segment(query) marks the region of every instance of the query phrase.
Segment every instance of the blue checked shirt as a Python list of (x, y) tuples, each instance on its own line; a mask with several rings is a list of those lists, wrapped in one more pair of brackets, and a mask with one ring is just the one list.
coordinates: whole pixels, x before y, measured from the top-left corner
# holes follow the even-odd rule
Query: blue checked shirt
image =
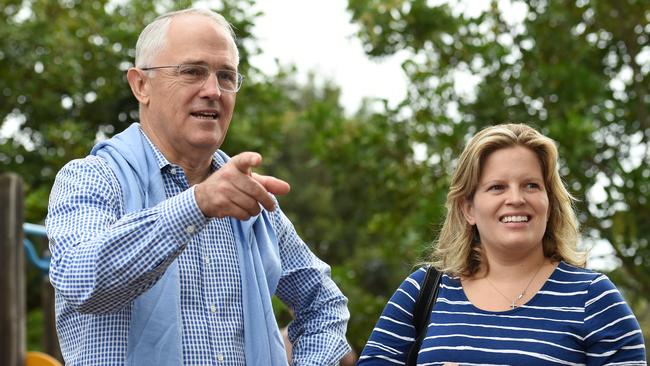
[[(152, 143), (160, 169), (167, 199), (156, 206), (126, 215), (120, 183), (105, 161), (95, 156), (71, 161), (58, 174), (50, 196), (49, 211), (46, 223), (52, 255), (50, 278), (56, 290), (57, 328), (62, 352), (67, 365), (124, 365), (133, 299), (151, 287), (173, 259), (179, 262), (181, 288), (182, 348), (185, 365), (245, 365), (241, 288), (236, 245), (229, 218), (206, 218), (201, 212), (181, 167), (168, 162)], [(295, 317), (289, 328), (289, 337), (293, 343), (294, 365), (332, 365), (349, 350), (344, 334), (348, 318), (347, 300), (330, 278), (330, 267), (317, 258), (300, 238), (286, 216), (277, 208), (270, 216), (279, 244), (283, 271), (275, 295), (293, 310)], [(211, 168), (216, 171), (225, 163), (219, 156), (214, 155)]]

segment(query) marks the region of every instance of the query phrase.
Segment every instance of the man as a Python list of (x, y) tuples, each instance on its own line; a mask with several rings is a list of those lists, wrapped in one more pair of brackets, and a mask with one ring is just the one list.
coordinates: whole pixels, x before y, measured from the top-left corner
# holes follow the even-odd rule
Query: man
[(287, 365), (283, 342), (271, 308), (271, 295), (277, 295), (296, 314), (288, 332), (293, 344), (293, 362), (297, 365), (332, 365), (349, 350), (344, 334), (349, 315), (346, 300), (329, 276), (329, 267), (313, 255), (276, 204), (273, 195), (287, 194), (290, 186), (280, 179), (251, 172), (261, 164), (261, 155), (249, 151), (230, 158), (218, 149), (226, 136), (242, 77), (237, 71), (238, 53), (231, 27), (221, 15), (205, 10), (190, 9), (161, 16), (144, 29), (137, 41), (135, 67), (128, 70), (127, 79), (140, 107), (140, 124), (134, 124), (116, 136), (95, 146), (87, 158), (70, 161), (58, 174), (51, 195), (46, 223), (52, 255), (50, 278), (56, 290), (57, 328), (66, 365), (128, 364), (133, 365)]

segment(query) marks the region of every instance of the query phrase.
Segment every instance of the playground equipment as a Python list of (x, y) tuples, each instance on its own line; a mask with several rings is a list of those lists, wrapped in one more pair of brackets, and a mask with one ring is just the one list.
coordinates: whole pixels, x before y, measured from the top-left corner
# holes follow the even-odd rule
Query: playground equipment
[(32, 352), (27, 352), (25, 360), (25, 366), (63, 366), (58, 360), (47, 354), (41, 352), (37, 352), (31, 351)]
[[(24, 199), (22, 178), (15, 174), (8, 173), (0, 175), (0, 267), (3, 271), (0, 281), (0, 327), (0, 365), (7, 366), (60, 366), (61, 364), (55, 357), (61, 357), (54, 327), (54, 309), (53, 290), (47, 278), (47, 274), (49, 270), (49, 258), (39, 258), (30, 240), (24, 238), (26, 234), (32, 236), (45, 236), (45, 228), (39, 225), (23, 224)], [(25, 258), (43, 274), (42, 291), (44, 317), (44, 345), (46, 353), (26, 351)]]
[[(42, 274), (47, 276), (49, 272), (50, 259), (49, 255), (42, 258), (38, 255), (34, 246), (27, 236), (23, 241), (24, 250), (27, 257), (28, 262), (39, 270)], [(24, 223), (22, 227), (25, 235), (33, 235), (39, 237), (47, 237), (46, 231), (44, 226), (28, 223)]]

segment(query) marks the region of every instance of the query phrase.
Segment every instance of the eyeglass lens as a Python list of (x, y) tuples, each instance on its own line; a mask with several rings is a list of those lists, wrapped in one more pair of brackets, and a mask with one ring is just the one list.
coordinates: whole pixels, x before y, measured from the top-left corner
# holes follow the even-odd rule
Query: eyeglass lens
[[(210, 69), (203, 65), (179, 65), (178, 72), (183, 81), (187, 83), (196, 84), (201, 83), (202, 86), (210, 76)], [(239, 89), (240, 77), (235, 71), (229, 70), (216, 70), (216, 78), (220, 89), (226, 91), (234, 92)]]

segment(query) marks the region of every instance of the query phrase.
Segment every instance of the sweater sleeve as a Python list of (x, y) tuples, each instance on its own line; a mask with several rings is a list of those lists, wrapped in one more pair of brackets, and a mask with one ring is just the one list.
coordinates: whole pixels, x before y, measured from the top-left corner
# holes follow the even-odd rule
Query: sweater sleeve
[(585, 305), (585, 315), (584, 322), (586, 333), (584, 340), (587, 357), (587, 365), (645, 365), (646, 359), (643, 335), (638, 322), (631, 310), (614, 284), (604, 275), (599, 275), (589, 286), (587, 299)]
[(413, 324), (413, 308), (420, 291), (420, 287), (424, 279), (426, 271), (424, 268), (420, 268), (407, 277), (390, 299), (384, 309), (369, 338), (361, 354), (358, 365), (387, 365), (404, 364), (410, 348), (415, 340), (415, 328)]

